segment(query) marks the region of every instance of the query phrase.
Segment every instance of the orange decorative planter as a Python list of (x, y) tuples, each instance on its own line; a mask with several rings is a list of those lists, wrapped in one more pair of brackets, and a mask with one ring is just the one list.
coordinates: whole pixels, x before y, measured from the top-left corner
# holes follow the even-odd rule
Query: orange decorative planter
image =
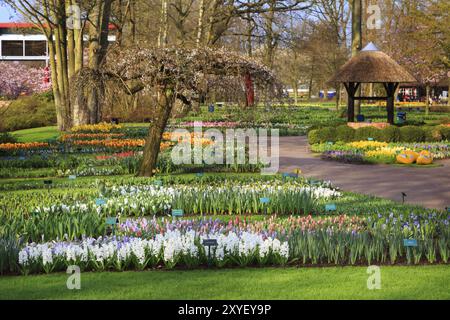
[(373, 127), (381, 129), (382, 129), (387, 127), (391, 125), (388, 123), (377, 123), (359, 122), (348, 122), (347, 125), (355, 129), (357, 129), (363, 127)]

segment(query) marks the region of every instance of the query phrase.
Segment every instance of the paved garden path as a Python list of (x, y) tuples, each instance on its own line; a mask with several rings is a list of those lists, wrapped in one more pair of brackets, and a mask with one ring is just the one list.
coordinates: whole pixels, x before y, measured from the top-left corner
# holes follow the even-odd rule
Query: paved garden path
[(373, 195), (398, 201), (402, 199), (401, 192), (407, 193), (406, 202), (419, 204), (431, 208), (444, 208), (450, 205), (450, 160), (437, 161), (442, 167), (419, 168), (413, 167), (400, 167), (388, 165), (368, 165), (346, 164), (333, 161), (325, 161), (310, 152), (307, 137), (280, 137), (280, 172), (290, 172), (299, 167), (305, 176), (320, 179), (332, 181), (337, 186), (344, 190)]

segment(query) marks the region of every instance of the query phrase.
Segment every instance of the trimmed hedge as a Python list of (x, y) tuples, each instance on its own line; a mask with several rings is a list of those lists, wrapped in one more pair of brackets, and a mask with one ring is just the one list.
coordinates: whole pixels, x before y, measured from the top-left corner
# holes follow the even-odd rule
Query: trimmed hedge
[(380, 134), (379, 141), (386, 142), (393, 142), (400, 141), (400, 128), (399, 128), (395, 126), (389, 126), (384, 129), (380, 129)]
[(308, 138), (311, 144), (319, 143), (332, 142), (336, 142), (336, 128), (334, 127), (326, 127), (319, 129), (311, 130), (308, 135)]
[(355, 135), (354, 137), (355, 141), (360, 141), (367, 140), (370, 138), (375, 139), (373, 140), (379, 141), (381, 136), (381, 129), (373, 127), (362, 127), (355, 130)]
[(425, 132), (423, 128), (422, 127), (412, 126), (405, 126), (400, 128), (400, 141), (403, 142), (420, 142), (425, 141)]
[(355, 135), (355, 130), (352, 128), (346, 125), (342, 125), (342, 126), (337, 127), (336, 132), (336, 137), (337, 141), (349, 142), (354, 141)]
[(342, 141), (340, 142), (363, 141), (372, 138), (377, 141), (390, 142), (423, 142), (427, 141), (432, 142), (438, 142), (444, 140), (450, 140), (450, 127), (444, 125), (423, 127), (421, 126), (406, 126), (402, 127), (390, 126), (383, 129), (372, 127), (365, 127), (354, 129), (345, 125), (346, 126), (332, 127), (326, 127), (309, 131), (308, 137), (310, 145), (311, 144)]

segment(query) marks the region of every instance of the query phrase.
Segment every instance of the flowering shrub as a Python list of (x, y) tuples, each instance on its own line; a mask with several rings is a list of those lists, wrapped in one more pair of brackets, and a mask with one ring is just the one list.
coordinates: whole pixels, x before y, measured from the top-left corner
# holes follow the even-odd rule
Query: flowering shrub
[(30, 95), (28, 94), (39, 93), (49, 90), (51, 87), (51, 83), (47, 83), (44, 81), (45, 75), (45, 70), (41, 68), (31, 68), (22, 64), (15, 64), (3, 62), (0, 62), (0, 95), (9, 99), (14, 99), (23, 94)]

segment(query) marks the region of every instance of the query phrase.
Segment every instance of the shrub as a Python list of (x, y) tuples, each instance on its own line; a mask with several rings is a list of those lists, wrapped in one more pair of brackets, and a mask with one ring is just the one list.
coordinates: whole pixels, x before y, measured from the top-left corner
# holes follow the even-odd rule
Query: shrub
[(403, 142), (421, 142), (425, 140), (425, 134), (424, 130), (420, 127), (414, 126), (405, 126), (400, 128), (400, 141)]
[(309, 143), (312, 144), (330, 142), (335, 142), (336, 140), (336, 129), (332, 127), (324, 127), (324, 128), (313, 130), (310, 131), (308, 135)]
[(7, 143), (16, 143), (17, 141), (17, 139), (9, 133), (0, 133), (0, 144)]
[(355, 130), (346, 126), (340, 126), (336, 128), (330, 127), (326, 127), (319, 129), (311, 130), (308, 136), (310, 145), (329, 142), (341, 142), (366, 141), (372, 137), (375, 141), (386, 142), (425, 142), (423, 141), (438, 142), (444, 140), (450, 140), (450, 126), (440, 125), (442, 126), (430, 126), (426, 127), (412, 126), (396, 127), (398, 126), (389, 126), (383, 129), (379, 129), (374, 127), (363, 127)]
[(440, 129), (439, 126), (432, 126), (428, 127), (425, 127), (423, 128), (425, 136), (425, 141), (435, 142), (443, 140), (443, 137)]
[(400, 137), (400, 132), (398, 127), (394, 126), (389, 126), (383, 129), (378, 131), (379, 136), (378, 137), (379, 141), (386, 142), (395, 142), (399, 141)]
[(336, 135), (337, 141), (348, 142), (350, 142), (354, 140), (355, 132), (356, 131), (352, 128), (346, 125), (341, 126), (337, 127), (336, 131)]
[(20, 98), (12, 102), (2, 116), (1, 123), (2, 121), (2, 130), (7, 131), (13, 131), (23, 129), (33, 128), (54, 125), (56, 122), (56, 114), (54, 105), (52, 100), (49, 100), (47, 94), (40, 95), (36, 95), (20, 97)]
[(445, 140), (450, 140), (450, 126), (438, 126), (440, 132), (442, 136), (442, 139)]
[(382, 130), (374, 127), (363, 127), (355, 130), (355, 140), (357, 141), (361, 141), (368, 140), (368, 138), (372, 138), (375, 140), (379, 140), (381, 133)]

